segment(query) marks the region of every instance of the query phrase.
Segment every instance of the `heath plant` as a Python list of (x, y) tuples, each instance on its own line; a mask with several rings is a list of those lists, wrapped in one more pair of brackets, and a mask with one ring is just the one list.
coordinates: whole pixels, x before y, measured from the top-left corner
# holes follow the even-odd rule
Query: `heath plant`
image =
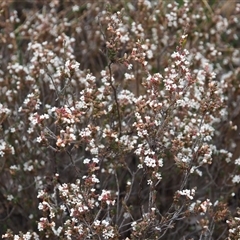
[(0, 233), (3, 239), (18, 240), (43, 239), (185, 239), (239, 239), (240, 155), (239, 140), (240, 100), (239, 96), (240, 56), (239, 46), (240, 26), (240, 3), (236, 1), (195, 1), (185, 0), (173, 1), (149, 0), (127, 1), (123, 0), (101, 1), (68, 0), (20, 1), (2, 0), (0, 4), (0, 39), (1, 43), (0, 74), (0, 218)]

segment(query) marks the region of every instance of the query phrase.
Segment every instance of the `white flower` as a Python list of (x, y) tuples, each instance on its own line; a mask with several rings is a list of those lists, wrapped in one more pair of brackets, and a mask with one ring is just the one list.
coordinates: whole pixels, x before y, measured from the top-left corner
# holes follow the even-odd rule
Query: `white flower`
[(160, 173), (156, 173), (155, 176), (158, 180), (162, 180), (162, 177)]
[(186, 189), (185, 190), (179, 191), (177, 191), (177, 193), (183, 196), (185, 196), (189, 199), (192, 200), (194, 195), (195, 195), (195, 189), (190, 189), (192, 190)]
[(30, 232), (27, 232), (27, 233), (23, 235), (23, 239), (26, 240), (30, 240), (32, 237)]
[(14, 199), (13, 195), (7, 195), (7, 200), (10, 201)]
[(240, 183), (240, 175), (236, 175), (232, 178), (232, 182), (235, 183)]
[(148, 181), (147, 179), (147, 184), (150, 185), (154, 184), (153, 183), (151, 179), (149, 179)]
[(98, 178), (97, 178), (95, 174), (93, 174), (92, 177), (92, 182), (97, 183), (99, 183), (100, 182)]
[(128, 65), (128, 70), (131, 70), (133, 67), (133, 65), (131, 64)]
[(240, 165), (240, 158), (239, 158), (235, 160), (235, 164), (238, 165)]
[(40, 143), (42, 142), (42, 137), (40, 136), (36, 138), (36, 140), (39, 144)]
[(135, 221), (131, 223), (131, 226), (134, 231), (136, 230), (136, 228), (137, 222)]
[(143, 165), (142, 164), (138, 164), (137, 168), (138, 166), (138, 169), (142, 169), (143, 167)]
[(94, 158), (91, 160), (95, 163), (99, 163), (99, 159), (95, 157), (96, 158)]
[(147, 156), (144, 161), (147, 166), (150, 167), (156, 167), (156, 160), (148, 156)]
[(79, 6), (78, 5), (74, 5), (72, 8), (72, 11), (75, 12), (79, 11)]
[(83, 160), (84, 165), (85, 164), (89, 164), (90, 163), (90, 159), (87, 158)]

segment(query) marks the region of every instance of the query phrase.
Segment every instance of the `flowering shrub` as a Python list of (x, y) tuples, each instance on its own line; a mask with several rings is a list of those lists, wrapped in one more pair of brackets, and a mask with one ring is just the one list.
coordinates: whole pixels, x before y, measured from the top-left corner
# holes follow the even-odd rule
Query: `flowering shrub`
[(238, 20), (240, 9), (239, 3), (235, 2), (230, 6), (219, 1), (210, 4), (206, 1), (150, 1), (146, 0), (101, 2), (76, 0), (63, 1), (53, 0), (25, 2), (20, 6), (16, 1), (2, 0), (0, 18), (1, 29), (0, 112), (1, 133), (0, 144), (1, 175), (0, 202), (1, 234), (4, 239), (176, 239), (239, 239), (239, 211), (238, 207), (240, 175), (239, 135), (238, 130), (240, 112), (239, 105), (239, 85), (238, 81), (240, 70), (239, 34), (240, 24)]

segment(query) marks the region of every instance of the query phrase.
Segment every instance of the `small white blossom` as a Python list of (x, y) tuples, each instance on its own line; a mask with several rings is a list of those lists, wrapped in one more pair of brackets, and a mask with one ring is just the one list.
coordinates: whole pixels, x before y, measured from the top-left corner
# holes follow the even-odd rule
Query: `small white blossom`
[(195, 189), (190, 189), (192, 190), (186, 189), (185, 190), (179, 191), (177, 191), (177, 193), (183, 196), (185, 196), (189, 199), (192, 200), (194, 195), (195, 195)]
[(237, 158), (235, 161), (236, 166), (237, 165), (240, 165), (240, 158)]
[(236, 175), (232, 178), (232, 182), (235, 183), (240, 183), (240, 175)]

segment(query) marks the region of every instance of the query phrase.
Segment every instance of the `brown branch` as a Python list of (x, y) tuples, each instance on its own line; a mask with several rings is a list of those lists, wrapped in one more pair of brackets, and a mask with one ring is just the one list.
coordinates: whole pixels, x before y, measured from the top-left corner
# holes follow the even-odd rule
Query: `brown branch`
[(117, 95), (117, 91), (114, 85), (113, 84), (112, 75), (112, 71), (111, 66), (112, 62), (111, 61), (108, 65), (108, 67), (110, 75), (110, 84), (113, 90), (115, 103), (116, 105), (118, 118), (119, 136), (120, 138), (122, 133), (121, 121), (121, 117), (120, 113), (118, 100)]

